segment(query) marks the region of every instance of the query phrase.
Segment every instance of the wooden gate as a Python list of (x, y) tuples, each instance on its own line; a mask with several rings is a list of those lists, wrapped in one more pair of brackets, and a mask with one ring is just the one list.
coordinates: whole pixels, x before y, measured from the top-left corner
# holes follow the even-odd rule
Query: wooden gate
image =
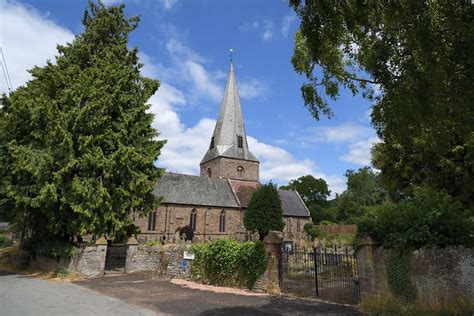
[(317, 248), (300, 248), (293, 246), (289, 248), (287, 243), (282, 245), (279, 262), (280, 282), (281, 291), (300, 296), (320, 298), (340, 303), (352, 304), (356, 304), (360, 302), (360, 293), (357, 260), (351, 248), (347, 246), (321, 249)]
[(125, 268), (127, 252), (128, 246), (123, 244), (114, 244), (116, 245), (111, 245), (107, 247), (106, 259), (105, 264), (105, 272), (125, 273)]

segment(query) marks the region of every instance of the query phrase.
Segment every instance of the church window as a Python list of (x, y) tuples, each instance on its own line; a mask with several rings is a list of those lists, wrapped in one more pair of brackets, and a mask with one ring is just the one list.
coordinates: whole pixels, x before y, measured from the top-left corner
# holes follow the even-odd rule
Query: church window
[(243, 148), (243, 137), (241, 136), (237, 136), (237, 140), (238, 148)]
[(207, 170), (207, 174), (210, 179), (212, 176), (212, 172), (211, 168), (208, 168)]
[(292, 228), (291, 225), (291, 218), (288, 218), (288, 231), (290, 234), (292, 229), (290, 228)]
[(153, 212), (149, 214), (148, 219), (148, 231), (155, 231), (156, 229), (156, 218), (157, 212)]
[(222, 210), (219, 217), (219, 232), (225, 232), (226, 216), (226, 214), (224, 210)]
[(214, 148), (214, 137), (211, 138), (210, 149)]
[(190, 214), (190, 222), (189, 226), (193, 229), (194, 232), (196, 229), (197, 212), (196, 209), (193, 209)]
[(237, 169), (237, 174), (239, 178), (243, 178), (244, 176), (244, 168), (242, 166), (238, 166)]
[(300, 219), (297, 219), (297, 232), (300, 232)]

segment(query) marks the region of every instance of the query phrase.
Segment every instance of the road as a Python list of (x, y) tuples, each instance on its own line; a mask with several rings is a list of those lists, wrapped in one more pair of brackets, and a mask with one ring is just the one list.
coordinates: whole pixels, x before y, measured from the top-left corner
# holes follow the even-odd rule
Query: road
[(33, 315), (157, 315), (157, 313), (139, 306), (131, 305), (112, 297), (106, 296), (77, 285), (69, 283), (62, 283), (38, 279), (31, 277), (16, 274), (12, 274), (0, 271), (0, 315), (4, 316)]
[(356, 308), (307, 300), (284, 298), (286, 297), (252, 296), (239, 294), (219, 293), (214, 291), (189, 288), (179, 284), (175, 284), (165, 279), (155, 279), (141, 275), (126, 275), (110, 276), (71, 283), (64, 283), (39, 279), (0, 271), (0, 316), (16, 315), (154, 315), (184, 315), (188, 316), (223, 315), (230, 316), (239, 315), (362, 315)]

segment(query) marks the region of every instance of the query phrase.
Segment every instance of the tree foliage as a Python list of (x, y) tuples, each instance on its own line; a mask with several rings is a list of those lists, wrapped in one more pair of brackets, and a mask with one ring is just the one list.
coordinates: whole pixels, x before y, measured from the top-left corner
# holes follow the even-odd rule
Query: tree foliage
[(127, 18), (123, 5), (106, 7), (100, 3), (90, 2), (83, 18), (84, 31), (70, 43), (59, 47), (55, 62), (48, 61), (46, 66), (33, 68), (31, 72), (33, 79), (10, 95), (0, 113), (0, 160), (2, 173), (0, 188), (0, 209), (14, 215), (17, 223), (25, 224), (38, 238), (52, 235), (64, 238), (77, 234), (83, 235), (87, 233), (116, 235), (125, 234), (134, 228), (129, 215), (132, 209), (144, 214), (156, 208), (158, 200), (151, 192), (162, 171), (152, 164), (158, 157), (164, 142), (156, 140), (157, 131), (151, 127), (153, 115), (147, 112), (150, 106), (146, 102), (159, 86), (159, 82), (141, 76), (137, 49), (128, 49), (128, 36), (138, 25), (138, 17)]
[(263, 185), (253, 193), (246, 211), (244, 215), (244, 226), (249, 231), (258, 231), (261, 240), (272, 230), (282, 231), (284, 227), (284, 223), (282, 218), (283, 212), (280, 199), (274, 184), (271, 183)]
[(404, 252), (425, 247), (432, 247), (437, 246), (441, 247), (462, 245), (469, 247), (474, 246), (474, 219), (469, 217), (468, 210), (464, 210), (461, 202), (454, 199), (449, 194), (436, 192), (431, 189), (417, 189), (412, 199), (394, 203), (389, 201), (369, 208), (364, 216), (357, 221), (359, 236), (369, 235), (376, 239), (382, 246)]
[(325, 95), (337, 100), (341, 88), (347, 88), (355, 94), (360, 93), (374, 101), (372, 116), (372, 122), (382, 142), (375, 146), (373, 160), (393, 198), (402, 199), (412, 195), (416, 187), (425, 186), (446, 192), (462, 201), (465, 206), (472, 207), (474, 199), (474, 92), (472, 85), (474, 74), (474, 8), (469, 1), (429, 0), (417, 1), (408, 0), (390, 1), (360, 1), (354, 0), (338, 2), (290, 0), (290, 4), (301, 19), (300, 29), (295, 36), (295, 47), (292, 62), (296, 71), (309, 79), (301, 88), (306, 105), (317, 120), (321, 114), (332, 116)]

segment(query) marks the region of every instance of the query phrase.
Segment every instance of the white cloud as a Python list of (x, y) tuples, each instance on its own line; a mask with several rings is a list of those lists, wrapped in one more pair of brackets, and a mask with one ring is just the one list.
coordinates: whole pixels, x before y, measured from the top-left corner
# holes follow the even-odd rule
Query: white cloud
[(371, 137), (364, 140), (361, 140), (349, 145), (350, 152), (340, 157), (340, 160), (362, 165), (371, 165), (371, 150), (374, 144), (380, 141), (378, 137)]
[[(57, 54), (56, 45), (72, 41), (74, 34), (67, 29), (62, 27), (47, 19), (34, 9), (20, 4), (7, 1), (0, 1), (0, 9), (1, 13), (0, 26), (0, 45), (3, 49), (12, 84), (14, 89), (30, 80), (31, 76), (27, 71), (36, 65), (41, 66), (45, 65), (48, 59), (52, 59)], [(7, 92), (7, 87), (4, 78), (0, 79), (0, 92)]]
[(162, 5), (165, 10), (169, 10), (173, 8), (175, 6), (178, 1), (179, 0), (160, 0), (161, 5)]
[(268, 90), (268, 88), (266, 84), (260, 80), (254, 78), (250, 78), (252, 79), (242, 81), (242, 82), (239, 86), (239, 96), (242, 98), (246, 99), (250, 99), (261, 96), (267, 94)]
[(185, 63), (185, 64), (190, 75), (195, 85), (199, 90), (203, 92), (209, 96), (214, 100), (219, 100), (222, 98), (223, 90), (219, 84), (212, 78), (206, 70), (200, 63), (190, 60)]
[(352, 124), (340, 124), (342, 125), (318, 127), (310, 129), (306, 135), (297, 138), (297, 142), (298, 142), (300, 146), (307, 146), (311, 145), (315, 143), (341, 143), (354, 141), (359, 140), (366, 137), (372, 136), (374, 133), (373, 129), (362, 125)]
[(287, 38), (291, 26), (296, 20), (296, 16), (293, 14), (291, 13), (283, 17), (283, 19), (281, 29), (282, 36), (285, 38)]
[(273, 22), (269, 20), (265, 20), (263, 23), (262, 38), (264, 41), (268, 41), (272, 40), (275, 36), (275, 28)]

